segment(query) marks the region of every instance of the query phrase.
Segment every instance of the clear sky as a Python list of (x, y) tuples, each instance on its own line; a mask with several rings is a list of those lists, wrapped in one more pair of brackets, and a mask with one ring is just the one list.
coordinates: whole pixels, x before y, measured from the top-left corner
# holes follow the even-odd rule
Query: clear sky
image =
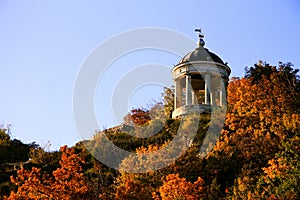
[[(145, 27), (155, 27), (171, 29), (182, 33), (194, 39), (196, 44), (197, 36), (194, 32), (194, 28), (201, 27), (205, 35), (206, 47), (220, 56), (224, 61), (228, 62), (232, 70), (231, 76), (243, 76), (245, 66), (251, 66), (260, 59), (276, 66), (279, 61), (286, 62), (292, 62), (296, 68), (300, 68), (300, 4), (298, 0), (253, 0), (249, 1), (231, 0), (208, 1), (190, 0), (182, 1), (156, 0), (148, 1), (134, 0), (86, 1), (30, 0), (26, 1), (6, 0), (0, 0), (0, 83), (1, 87), (0, 110), (0, 124), (12, 124), (12, 136), (27, 143), (35, 141), (43, 146), (49, 140), (52, 144), (52, 149), (56, 149), (63, 144), (73, 145), (80, 139), (77, 134), (73, 118), (72, 99), (74, 84), (82, 63), (96, 46), (112, 36), (128, 30)], [(113, 63), (118, 67), (134, 65), (152, 62), (161, 63), (172, 66), (178, 62), (180, 58), (162, 53), (144, 52), (137, 53), (135, 58), (126, 58), (121, 62)], [(130, 106), (138, 105), (142, 102), (149, 102), (161, 94), (153, 92), (144, 92), (154, 88), (145, 88), (135, 94), (137, 98), (132, 100)], [(107, 114), (107, 117), (99, 116), (100, 126), (107, 127), (116, 124), (111, 118), (109, 110), (100, 110), (96, 112)], [(95, 98), (102, 98), (98, 91)]]

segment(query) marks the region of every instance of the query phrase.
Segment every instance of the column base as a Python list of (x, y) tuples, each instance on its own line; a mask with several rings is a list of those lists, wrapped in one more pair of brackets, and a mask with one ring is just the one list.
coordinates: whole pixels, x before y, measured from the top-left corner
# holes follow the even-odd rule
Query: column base
[(214, 107), (215, 108), (220, 107), (220, 106), (203, 105), (202, 105), (199, 104), (197, 105), (183, 106), (175, 109), (172, 114), (172, 118), (176, 118), (181, 116), (193, 113), (210, 113)]

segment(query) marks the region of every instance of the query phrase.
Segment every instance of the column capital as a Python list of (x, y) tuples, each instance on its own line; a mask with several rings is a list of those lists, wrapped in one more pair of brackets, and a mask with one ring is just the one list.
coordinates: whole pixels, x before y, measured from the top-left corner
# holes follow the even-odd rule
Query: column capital
[(187, 76), (191, 76), (193, 74), (189, 72), (187, 72), (183, 75)]

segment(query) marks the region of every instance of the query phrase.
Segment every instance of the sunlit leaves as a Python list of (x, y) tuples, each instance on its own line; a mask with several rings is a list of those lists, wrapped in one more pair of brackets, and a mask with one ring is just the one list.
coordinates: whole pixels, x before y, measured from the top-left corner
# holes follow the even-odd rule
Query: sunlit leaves
[(185, 179), (180, 177), (179, 174), (169, 174), (165, 179), (162, 186), (159, 189), (159, 194), (153, 193), (153, 197), (157, 200), (172, 200), (176, 199), (189, 200), (197, 200), (202, 198), (206, 196), (203, 192), (203, 187), (205, 183), (203, 179), (199, 177), (198, 180), (193, 183), (190, 182)]
[(50, 175), (41, 171), (41, 169), (33, 167), (30, 171), (22, 168), (18, 171), (17, 177), (11, 177), (11, 181), (17, 185), (18, 189), (16, 193), (12, 192), (9, 199), (75, 199), (83, 199), (84, 196), (88, 189), (84, 182), (82, 170), (80, 165), (84, 162), (78, 155), (74, 153), (74, 149), (68, 148), (65, 146), (61, 148), (62, 156), (60, 162), (61, 167), (56, 170)]

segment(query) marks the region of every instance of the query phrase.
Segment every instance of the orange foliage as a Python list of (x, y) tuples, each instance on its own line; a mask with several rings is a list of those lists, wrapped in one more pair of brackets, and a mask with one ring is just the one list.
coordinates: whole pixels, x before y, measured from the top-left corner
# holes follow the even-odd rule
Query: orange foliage
[(149, 111), (144, 109), (138, 108), (136, 109), (132, 109), (124, 118), (124, 123), (127, 125), (138, 125), (138, 126), (146, 124), (147, 122), (151, 120)]
[(85, 199), (84, 196), (88, 189), (83, 179), (83, 173), (81, 173), (82, 169), (80, 165), (84, 160), (74, 153), (74, 149), (65, 146), (60, 149), (62, 156), (60, 162), (61, 167), (54, 171), (53, 172), (51, 177), (49, 174), (43, 173), (40, 169), (33, 167), (30, 171), (23, 168), (17, 171), (18, 177), (11, 177), (11, 181), (17, 185), (18, 189), (16, 193), (13, 191), (8, 199), (67, 199)]
[[(289, 170), (286, 165), (282, 163), (280, 159), (274, 159), (275, 155), (280, 149), (280, 145), (282, 141), (291, 137), (300, 131), (299, 115), (295, 106), (295, 101), (299, 96), (296, 84), (292, 80), (282, 69), (272, 68), (268, 76), (262, 74), (258, 79), (254, 81), (253, 77), (240, 79), (234, 78), (229, 82), (228, 89), (228, 111), (221, 137), (215, 148), (213, 153), (230, 158), (238, 159), (241, 162), (234, 165), (237, 166), (242, 162), (242, 169), (240, 174), (235, 180), (235, 185), (232, 189), (235, 197), (243, 199), (254, 199), (254, 186), (260, 178), (260, 174), (262, 170), (266, 173), (265, 185), (267, 184), (282, 173)], [(271, 166), (265, 167), (268, 161)]]
[(274, 179), (276, 176), (280, 175), (285, 171), (289, 169), (289, 166), (285, 165), (287, 164), (281, 161), (284, 160), (281, 158), (277, 158), (279, 159), (274, 160), (276, 159), (269, 160), (268, 163), (271, 166), (267, 167), (263, 168), (263, 169), (266, 174), (266, 178), (265, 178), (267, 182), (268, 182), (267, 178)]
[(141, 199), (145, 200), (150, 199), (148, 200), (152, 199), (151, 196), (151, 192), (155, 190), (150, 186), (137, 179), (133, 178), (135, 177), (129, 174), (123, 174), (123, 175), (119, 177), (116, 188), (115, 187), (116, 191), (114, 199), (119, 200), (124, 200)]
[(198, 180), (193, 183), (192, 183), (188, 181), (184, 178), (180, 178), (178, 174), (169, 174), (166, 178), (165, 182), (163, 184), (159, 189), (159, 193), (160, 195), (153, 193), (153, 198), (157, 200), (172, 200), (176, 199), (189, 200), (197, 200), (202, 198), (206, 196), (203, 192), (203, 187), (204, 183), (203, 179), (199, 177)]
[(226, 116), (225, 126), (222, 132), (222, 137), (214, 149), (217, 149), (227, 151), (232, 151), (229, 149), (235, 146), (242, 151), (242, 157), (249, 159), (254, 155), (264, 154), (271, 155), (278, 150), (279, 141), (290, 133), (288, 126), (294, 126), (289, 124), (292, 118), (295, 118), (295, 114), (293, 117), (293, 109), (291, 104), (291, 100), (293, 98), (293, 92), (287, 92), (288, 85), (280, 81), (279, 73), (274, 73), (270, 75), (270, 79), (263, 77), (259, 83), (252, 83), (252, 78), (232, 79), (228, 86), (228, 112)]

